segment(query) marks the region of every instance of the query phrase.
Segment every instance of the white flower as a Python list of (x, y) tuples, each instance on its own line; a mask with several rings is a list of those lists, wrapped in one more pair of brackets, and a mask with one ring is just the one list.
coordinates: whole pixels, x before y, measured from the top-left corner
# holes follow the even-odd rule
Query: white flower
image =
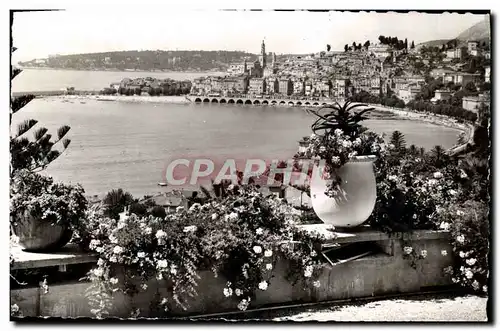
[(262, 252), (262, 248), (259, 246), (255, 246), (254, 245), (253, 250), (256, 254), (260, 254)]
[(16, 304), (12, 304), (11, 307), (11, 311), (12, 313), (16, 313), (19, 312), (19, 306)]
[(465, 213), (463, 211), (457, 210), (457, 216), (463, 216)]
[(352, 145), (351, 141), (347, 140), (344, 140), (342, 143), (343, 147), (346, 148), (350, 148)]
[(356, 138), (354, 142), (353, 141), (354, 146), (358, 146), (361, 145), (361, 140), (358, 136), (358, 138)]
[(266, 270), (272, 270), (272, 264), (271, 263), (267, 263), (266, 266)]
[(234, 190), (234, 186), (235, 185), (231, 184), (226, 188), (230, 191)]
[(100, 266), (101, 266), (105, 264), (105, 261), (101, 258), (99, 258), (97, 262), (97, 265)]
[(462, 168), (460, 171), (460, 177), (462, 178), (466, 178), (468, 177), (466, 173)]
[(236, 296), (240, 296), (244, 293), (239, 289), (235, 289), (235, 292)]
[(468, 260), (467, 258), (466, 263), (471, 266), (475, 264), (477, 260), (473, 258), (469, 259)]
[(168, 262), (165, 260), (158, 260), (157, 263), (157, 268), (159, 269), (163, 269), (168, 267)]
[(95, 248), (101, 244), (101, 241), (99, 240), (93, 239), (90, 241), (89, 248), (94, 250)]
[(264, 291), (267, 290), (268, 286), (268, 283), (265, 281), (261, 281), (263, 282), (260, 282), (258, 286), (259, 288), (260, 289)]
[(307, 279), (308, 278), (312, 276), (313, 268), (311, 265), (309, 265), (305, 268), (304, 275)]
[(404, 253), (407, 255), (411, 254), (413, 250), (413, 248), (408, 246), (404, 247)]
[(242, 299), (238, 305), (237, 308), (243, 311), (244, 311), (248, 308), (250, 300), (250, 298), (246, 299)]
[(320, 146), (319, 151), (321, 153), (325, 152), (326, 151), (326, 147), (324, 146)]
[(452, 280), (453, 283), (458, 283), (458, 279), (453, 277)]
[(310, 254), (311, 257), (316, 257), (317, 255), (316, 251), (314, 250), (312, 250)]
[(145, 290), (148, 288), (148, 285), (146, 284), (142, 284), (141, 287), (144, 291)]
[(433, 177), (437, 179), (439, 179), (443, 177), (443, 174), (440, 172), (434, 172)]
[(124, 249), (120, 246), (115, 246), (113, 250), (113, 253), (118, 255), (122, 253), (123, 251), (124, 253)]
[(465, 257), (465, 253), (462, 251), (460, 251), (459, 254), (460, 257), (463, 258)]
[(97, 269), (93, 269), (93, 271), (94, 275), (98, 277), (102, 277), (104, 273), (104, 270), (101, 268), (95, 268)]
[(476, 279), (475, 281), (474, 279), (474, 283), (473, 281), (472, 286), (474, 290), (478, 290), (479, 288), (479, 284)]
[(184, 227), (183, 232), (187, 233), (188, 232), (194, 232), (198, 229), (197, 228), (195, 225), (191, 225), (191, 226)]
[(147, 227), (143, 230), (146, 235), (150, 235), (152, 233), (152, 229), (151, 227)]
[(114, 256), (111, 256), (109, 260), (110, 260), (110, 262), (116, 263), (117, 261), (117, 260), (116, 256), (112, 255)]
[(227, 297), (228, 297), (232, 296), (232, 292), (233, 293), (231, 288), (224, 288), (223, 291), (224, 296)]
[(109, 279), (110, 283), (114, 285), (118, 283), (118, 279), (114, 277)]
[(256, 230), (256, 234), (259, 235), (261, 235), (263, 233), (263, 229), (261, 228), (257, 228)]
[(448, 231), (450, 227), (450, 224), (446, 222), (442, 222), (440, 225), (440, 229), (445, 230), (443, 231)]
[(395, 175), (390, 175), (388, 178), (389, 181), (397, 182), (398, 177)]
[(177, 267), (175, 265), (171, 265), (170, 269), (170, 273), (173, 275), (176, 275), (177, 273)]
[(162, 302), (161, 300), (160, 305), (164, 305), (167, 304), (168, 301), (167, 298), (162, 298)]
[(158, 280), (162, 280), (163, 278), (163, 276), (161, 272), (157, 274), (156, 279)]
[(436, 184), (437, 184), (437, 180), (435, 179), (429, 179), (428, 181), (428, 185), (432, 186)]
[(482, 291), (486, 293), (488, 289), (486, 285), (484, 285), (482, 289), (484, 290)]
[(458, 235), (460, 236), (457, 236), (456, 240), (460, 243), (464, 243), (465, 239), (466, 238), (462, 235)]
[(231, 212), (228, 216), (229, 220), (237, 220), (238, 218), (238, 213), (234, 212)]
[(335, 129), (334, 134), (337, 136), (341, 136), (343, 133), (344, 132), (340, 129)]
[(331, 160), (333, 164), (337, 164), (340, 163), (340, 158), (336, 156), (332, 156), (332, 159)]
[(466, 271), (465, 275), (468, 279), (472, 279), (473, 275), (473, 273), (470, 269)]
[(264, 255), (266, 257), (271, 257), (273, 253), (272, 254), (272, 250), (265, 250)]
[(217, 214), (215, 213), (213, 213), (211, 217), (213, 219), (211, 220), (216, 220), (217, 218)]
[(456, 191), (452, 189), (451, 188), (448, 192), (449, 194), (453, 196), (457, 194), (457, 191)]
[(145, 253), (141, 251), (142, 252), (138, 252), (137, 255), (138, 258), (144, 258), (145, 257)]
[(442, 256), (447, 256), (447, 251), (446, 250), (442, 250), (441, 253)]
[(319, 286), (321, 285), (319, 280), (317, 280), (313, 282), (313, 286), (317, 288), (321, 287)]
[(201, 209), (201, 204), (199, 203), (194, 203), (189, 209), (190, 212), (196, 211), (200, 209)]
[(428, 257), (427, 256), (427, 251), (426, 250), (422, 250), (420, 253), (420, 255), (424, 258)]
[(166, 237), (167, 234), (162, 230), (158, 230), (156, 233), (156, 235), (155, 235), (157, 239), (160, 239)]

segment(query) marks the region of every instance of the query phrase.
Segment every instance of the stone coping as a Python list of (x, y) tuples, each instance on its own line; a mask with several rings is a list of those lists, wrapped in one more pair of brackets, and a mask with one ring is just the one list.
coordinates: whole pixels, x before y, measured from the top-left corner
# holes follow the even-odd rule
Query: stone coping
[[(326, 240), (325, 245), (337, 243), (341, 244), (348, 243), (389, 240), (392, 239), (400, 239), (405, 235), (414, 240), (421, 240), (447, 238), (450, 232), (442, 231), (418, 230), (409, 233), (394, 233), (390, 235), (386, 233), (372, 229), (368, 226), (362, 226), (358, 228), (345, 230), (350, 232), (331, 231), (332, 226), (325, 224), (311, 224), (309, 225), (301, 225), (300, 228), (308, 232), (321, 234), (325, 236)], [(11, 253), (15, 261), (11, 265), (11, 270), (38, 268), (90, 263), (98, 262), (96, 254), (81, 251), (76, 245), (69, 244), (61, 249), (57, 252), (43, 253), (25, 252), (18, 246), (11, 249)]]

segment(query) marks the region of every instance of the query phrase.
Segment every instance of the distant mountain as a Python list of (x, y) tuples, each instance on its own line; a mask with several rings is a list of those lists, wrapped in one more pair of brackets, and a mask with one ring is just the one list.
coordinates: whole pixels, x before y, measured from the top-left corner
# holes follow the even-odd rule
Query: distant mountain
[[(474, 40), (482, 42), (485, 41), (490, 41), (491, 35), (490, 31), (491, 31), (489, 15), (488, 17), (469, 28), (459, 34), (455, 39), (459, 40), (459, 45), (466, 45), (467, 40)], [(417, 50), (423, 46), (438, 46), (438, 47), (444, 44), (453, 39), (442, 39), (438, 40), (433, 40), (418, 44), (416, 46)]]
[(474, 40), (483, 41), (491, 38), (490, 30), (491, 32), (489, 15), (487, 18), (479, 22), (473, 26), (459, 34), (456, 39), (464, 41), (470, 40)]
[(225, 70), (232, 62), (240, 62), (247, 58), (249, 62), (257, 60), (257, 55), (239, 51), (163, 51), (159, 50), (155, 51), (150, 50), (144, 51), (135, 51), (125, 51), (81, 54), (51, 56), (46, 59), (35, 59), (31, 61), (23, 62), (19, 62), (19, 65), (25, 67), (44, 67), (66, 69), (93, 70), (135, 70), (148, 71), (152, 70), (183, 71), (202, 71)]

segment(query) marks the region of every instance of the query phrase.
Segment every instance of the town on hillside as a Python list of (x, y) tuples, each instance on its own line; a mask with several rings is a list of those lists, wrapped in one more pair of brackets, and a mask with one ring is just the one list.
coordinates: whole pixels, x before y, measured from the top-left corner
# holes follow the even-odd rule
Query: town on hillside
[(379, 103), (389, 106), (404, 107), (409, 104), (415, 106), (415, 102), (424, 102), (430, 107), (438, 105), (448, 105), (452, 114), (459, 112), (460, 108), (476, 114), (481, 103), (489, 104), (490, 78), (491, 68), (489, 43), (470, 40), (463, 47), (455, 41), (447, 42), (438, 46), (429, 46), (415, 47), (414, 42), (409, 45), (407, 40), (400, 40), (396, 37), (380, 36), (378, 42), (365, 41), (364, 45), (353, 42), (352, 46), (346, 45), (344, 51), (331, 51), (329, 44), (324, 51), (304, 56), (294, 56), (282, 57), (278, 61), (275, 53), (266, 53), (266, 44), (262, 41), (260, 58), (252, 62), (247, 60), (230, 64), (226, 76), (210, 76), (194, 79), (190, 95), (198, 96), (287, 98), (300, 99), (306, 98), (327, 99), (344, 99), (349, 98), (355, 101)]

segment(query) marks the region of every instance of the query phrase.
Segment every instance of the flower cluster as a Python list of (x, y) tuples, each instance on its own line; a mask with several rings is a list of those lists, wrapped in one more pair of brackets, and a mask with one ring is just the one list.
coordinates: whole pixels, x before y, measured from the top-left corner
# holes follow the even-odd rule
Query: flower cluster
[(446, 270), (451, 276), (453, 282), (478, 292), (487, 292), (487, 286), (489, 274), (488, 260), (489, 250), (489, 232), (488, 209), (482, 203), (469, 201), (464, 204), (463, 207), (449, 206), (442, 212), (443, 223), (450, 224), (450, 230), (452, 238), (452, 243), (454, 259), (454, 266), (450, 267)]
[[(94, 285), (94, 289), (111, 293), (118, 290), (133, 293), (147, 290), (151, 281), (167, 282), (172, 290), (171, 297), (161, 299), (162, 305), (169, 311), (173, 302), (186, 310), (190, 298), (195, 297), (199, 270), (212, 270), (217, 278), (220, 274), (228, 281), (220, 294), (228, 298), (235, 297), (239, 302), (236, 307), (243, 310), (247, 308), (258, 291), (266, 291), (271, 284), (272, 274), (279, 255), (292, 264), (302, 269), (289, 268), (292, 273), (314, 286), (320, 286), (316, 278), (320, 265), (317, 252), (311, 247), (317, 247), (322, 238), (310, 235), (296, 228), (298, 213), (284, 201), (274, 196), (265, 197), (251, 187), (235, 189), (223, 200), (212, 200), (203, 204), (195, 203), (188, 210), (181, 208), (176, 213), (168, 214), (165, 219), (131, 216), (120, 221), (104, 217), (101, 207), (94, 207), (89, 211), (88, 222), (79, 232), (83, 242), (100, 257), (97, 267), (88, 276)], [(93, 300), (94, 313), (102, 314), (109, 310), (105, 302)], [(122, 278), (116, 271), (119, 266), (128, 271)], [(296, 241), (302, 244), (290, 244)]]
[(417, 229), (438, 229), (445, 230), (449, 228), (449, 224), (443, 223), (440, 214), (447, 204), (456, 204), (462, 192), (460, 185), (455, 179), (456, 171), (454, 167), (444, 168), (439, 171), (431, 168), (427, 170), (424, 159), (411, 155), (405, 155), (394, 159), (380, 159), (376, 164), (377, 188), (377, 201), (371, 221), (373, 225), (383, 229), (389, 229), (393, 231), (405, 231)]
[(304, 156), (312, 159), (319, 163), (320, 159), (325, 161), (324, 177), (332, 181), (328, 188), (326, 194), (331, 197), (335, 196), (340, 192), (338, 188), (341, 180), (337, 173), (337, 170), (354, 158), (361, 155), (374, 155), (378, 156), (385, 153), (385, 145), (382, 138), (373, 132), (364, 132), (353, 135), (349, 135), (345, 133), (340, 128), (333, 131), (321, 136), (313, 133), (308, 139), (308, 145)]
[(83, 188), (79, 185), (73, 186), (60, 183), (55, 183), (52, 178), (25, 170), (20, 170), (15, 173), (10, 188), (11, 194), (10, 205), (10, 213), (12, 217), (12, 221), (15, 222), (21, 217), (27, 214), (39, 220), (49, 222), (52, 224), (68, 224), (72, 227), (77, 226), (84, 217), (87, 206), (87, 201), (85, 197)]

